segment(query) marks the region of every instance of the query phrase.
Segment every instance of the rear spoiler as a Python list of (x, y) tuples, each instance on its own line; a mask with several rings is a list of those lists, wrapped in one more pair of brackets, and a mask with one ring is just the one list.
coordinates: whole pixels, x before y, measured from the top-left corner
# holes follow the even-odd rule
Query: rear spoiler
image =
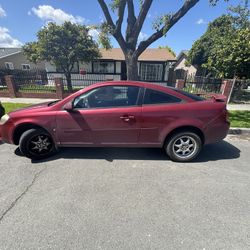
[[(215, 102), (227, 102), (227, 97), (221, 94), (209, 93), (208, 94), (204, 94), (204, 97), (208, 99), (211, 99)], [(197, 95), (201, 96), (203, 95), (199, 94)]]

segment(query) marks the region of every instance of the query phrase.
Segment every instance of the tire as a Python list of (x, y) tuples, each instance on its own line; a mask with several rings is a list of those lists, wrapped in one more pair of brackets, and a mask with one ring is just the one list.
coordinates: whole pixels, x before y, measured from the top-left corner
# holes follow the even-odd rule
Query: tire
[(42, 129), (30, 129), (23, 133), (20, 139), (19, 148), (22, 154), (29, 158), (34, 159), (42, 159), (46, 158), (55, 154), (57, 150), (56, 149), (55, 144), (50, 134), (44, 130)]
[(195, 133), (187, 131), (182, 131), (172, 135), (166, 143), (164, 147), (167, 154), (170, 158), (172, 160), (178, 162), (187, 162), (193, 160), (199, 153), (202, 147), (202, 142), (200, 137)]

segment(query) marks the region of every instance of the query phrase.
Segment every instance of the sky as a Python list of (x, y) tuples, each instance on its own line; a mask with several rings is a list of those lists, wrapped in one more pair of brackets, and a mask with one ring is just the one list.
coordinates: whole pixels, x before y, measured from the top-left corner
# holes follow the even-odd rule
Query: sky
[[(28, 42), (35, 41), (38, 30), (48, 22), (53, 21), (60, 24), (65, 21), (69, 21), (86, 25), (100, 24), (105, 19), (97, 0), (9, 0), (0, 0), (0, 47), (19, 47)], [(194, 7), (170, 30), (166, 36), (153, 43), (150, 47), (155, 48), (167, 45), (171, 47), (177, 54), (182, 50), (190, 49), (193, 43), (206, 31), (208, 23), (212, 21), (219, 16), (227, 12), (228, 5), (237, 5), (241, 0), (230, 0), (227, 2), (220, 0), (215, 7), (209, 6), (209, 0), (200, 0), (198, 4)], [(171, 12), (173, 13), (179, 9), (185, 0), (154, 0), (150, 9), (139, 37), (140, 41), (144, 40), (154, 32), (152, 25), (155, 19), (161, 15)], [(139, 12), (138, 0), (134, 0), (137, 13)], [(92, 30), (91, 33), (95, 39), (99, 32)], [(113, 47), (119, 47), (116, 41), (112, 39)], [(116, 18), (115, 14), (112, 14), (114, 22)]]

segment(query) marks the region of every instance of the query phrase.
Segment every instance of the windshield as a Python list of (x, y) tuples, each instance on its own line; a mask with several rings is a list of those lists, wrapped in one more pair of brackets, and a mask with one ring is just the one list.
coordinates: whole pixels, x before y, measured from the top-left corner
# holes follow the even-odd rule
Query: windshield
[(48, 106), (52, 106), (61, 100), (56, 100), (54, 101), (53, 101), (49, 103), (48, 102)]

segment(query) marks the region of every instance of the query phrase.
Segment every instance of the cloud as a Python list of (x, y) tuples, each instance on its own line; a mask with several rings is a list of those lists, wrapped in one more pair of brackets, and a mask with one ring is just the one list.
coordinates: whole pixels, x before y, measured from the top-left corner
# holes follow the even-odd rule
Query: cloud
[(52, 21), (58, 23), (56, 24), (61, 24), (65, 22), (65, 21), (69, 21), (73, 23), (77, 23), (81, 24), (87, 21), (86, 20), (86, 19), (80, 16), (74, 16), (65, 12), (64, 11), (60, 9), (56, 9), (49, 5), (41, 5), (37, 8), (33, 7), (28, 13), (28, 15), (31, 15), (31, 11), (34, 14), (42, 20), (47, 22), (48, 21)]
[(98, 37), (100, 33), (97, 29), (90, 29), (89, 31), (89, 35), (93, 37), (94, 40), (98, 40)]
[(22, 45), (22, 43), (16, 39), (15, 39), (9, 34), (9, 30), (7, 28), (3, 27), (0, 26), (0, 47), (21, 47)]
[(138, 38), (138, 40), (139, 42), (145, 40), (148, 36), (148, 34), (141, 32), (140, 31)]
[(202, 18), (200, 18), (200, 19), (196, 21), (196, 24), (200, 25), (203, 24), (207, 24), (207, 22)]
[(6, 12), (5, 11), (0, 4), (0, 17), (5, 17), (6, 16)]

